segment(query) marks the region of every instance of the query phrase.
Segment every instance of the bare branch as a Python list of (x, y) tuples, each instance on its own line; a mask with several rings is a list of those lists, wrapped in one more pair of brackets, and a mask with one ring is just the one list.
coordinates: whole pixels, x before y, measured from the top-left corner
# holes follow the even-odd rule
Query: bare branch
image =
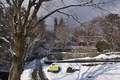
[(33, 19), (36, 15), (41, 5), (44, 0), (39, 0), (39, 1), (36, 5), (34, 10), (30, 18), (30, 20)]
[(71, 16), (74, 20), (81, 24), (81, 22), (73, 16), (74, 15), (69, 14), (59, 11), (58, 12), (60, 13), (68, 16), (69, 18)]
[(10, 0), (6, 0), (6, 1), (11, 7), (11, 3)]
[[(27, 21), (29, 17), (30, 13), (30, 11), (33, 5), (35, 5), (35, 1), (37, 0), (33, 0), (31, 3), (31, 0), (30, 0), (28, 6), (28, 8), (25, 12), (25, 17), (24, 21), (23, 26), (25, 26), (25, 29), (26, 28), (28, 25), (27, 26), (28, 22)], [(25, 25), (27, 25), (26, 27)]]
[[(64, 9), (77, 6), (82, 6), (80, 7), (84, 6), (88, 6), (86, 5), (91, 3), (94, 1), (92, 0), (90, 2), (86, 2), (78, 4), (70, 5), (56, 9), (54, 10), (50, 13), (45, 16), (36, 23), (33, 27), (34, 27), (40, 23), (42, 21), (48, 17), (56, 12), (57, 12)], [(91, 5), (92, 6), (94, 4), (91, 4)], [(89, 5), (89, 6), (90, 6), (90, 5)]]
[(29, 56), (28, 55), (32, 53), (32, 47), (33, 49), (35, 45), (40, 39), (40, 35), (41, 37), (42, 31), (39, 35), (38, 33), (38, 37), (37, 35), (36, 38), (30, 43), (29, 43), (26, 53), (24, 57), (25, 59)]
[(17, 7), (16, 2), (17, 1), (13, 0), (12, 1), (15, 6), (16, 7)]
[[(35, 4), (36, 0), (33, 1), (29, 1), (28, 10), (27, 8), (25, 19), (23, 26), (25, 26), (24, 29), (25, 31), (30, 25), (30, 24), (36, 15), (38, 11), (41, 6), (41, 5), (44, 0), (40, 0), (36, 3)], [(34, 5), (35, 6), (34, 10), (32, 14), (30, 14), (31, 9)], [(29, 21), (28, 19), (29, 17)], [(30, 15), (31, 15), (31, 16), (30, 17)], [(32, 28), (31, 27), (31, 29), (32, 29)], [(25, 32), (26, 34), (26, 31)]]
[(94, 4), (94, 7), (101, 10), (102, 11), (106, 11), (110, 13), (111, 13), (111, 11), (107, 9), (105, 9), (105, 6), (115, 6), (114, 3), (115, 2), (117, 1), (114, 0), (102, 1), (103, 0), (99, 1), (99, 3), (98, 4)]

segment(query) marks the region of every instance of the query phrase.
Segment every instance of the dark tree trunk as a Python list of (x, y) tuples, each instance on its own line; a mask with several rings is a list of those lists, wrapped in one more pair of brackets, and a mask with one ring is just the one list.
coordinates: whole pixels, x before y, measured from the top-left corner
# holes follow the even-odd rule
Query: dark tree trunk
[(14, 56), (11, 68), (9, 78), (9, 80), (20, 80), (20, 77), (23, 70), (22, 61), (21, 57), (18, 57)]
[(25, 38), (19, 38), (19, 37), (15, 39), (15, 54), (13, 55), (13, 59), (12, 64), (9, 75), (9, 79), (7, 80), (20, 80), (21, 75), (23, 70), (23, 65), (24, 67), (23, 63), (24, 65), (23, 60), (24, 49), (25, 43), (24, 45), (25, 41)]

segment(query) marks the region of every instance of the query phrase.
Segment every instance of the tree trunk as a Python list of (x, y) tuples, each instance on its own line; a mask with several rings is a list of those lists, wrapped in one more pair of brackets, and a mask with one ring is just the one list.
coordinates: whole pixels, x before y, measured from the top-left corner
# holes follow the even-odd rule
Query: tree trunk
[(20, 80), (21, 74), (23, 70), (23, 64), (24, 66), (23, 59), (24, 49), (25, 43), (24, 45), (25, 41), (25, 38), (20, 38), (19, 36), (16, 40), (15, 38), (15, 44), (14, 42), (15, 46), (15, 50), (13, 51), (15, 51), (15, 55), (13, 55), (13, 59), (11, 68), (9, 73), (9, 77), (8, 80)]
[(23, 70), (22, 61), (20, 57), (19, 58), (15, 56), (14, 56), (11, 68), (9, 75), (9, 79), (7, 80), (20, 80), (20, 77)]

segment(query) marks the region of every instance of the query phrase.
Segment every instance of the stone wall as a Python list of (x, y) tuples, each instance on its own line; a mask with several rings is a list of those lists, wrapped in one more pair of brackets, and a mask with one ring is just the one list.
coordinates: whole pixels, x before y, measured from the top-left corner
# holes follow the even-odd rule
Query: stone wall
[(48, 60), (63, 60), (67, 59), (80, 58), (90, 57), (94, 57), (100, 54), (98, 53), (69, 53), (65, 52), (67, 53), (52, 53), (47, 56)]
[(94, 46), (88, 46), (90, 47), (82, 46), (67, 46), (65, 47), (54, 47), (51, 51), (51, 53), (47, 56), (48, 60), (61, 60), (68, 59), (79, 58), (90, 57), (94, 57), (98, 55), (97, 50)]
[(65, 46), (67, 47), (62, 48), (64, 47), (59, 48), (61, 47), (58, 48), (56, 47), (51, 50), (51, 54), (53, 52), (67, 52), (78, 53), (82, 53), (93, 52), (97, 52), (97, 49), (93, 46), (85, 47), (87, 46)]

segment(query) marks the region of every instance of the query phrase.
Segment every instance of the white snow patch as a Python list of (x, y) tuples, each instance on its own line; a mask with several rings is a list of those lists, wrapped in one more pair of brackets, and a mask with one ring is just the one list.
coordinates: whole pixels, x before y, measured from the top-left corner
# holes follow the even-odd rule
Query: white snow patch
[(39, 60), (36, 59), (34, 60), (28, 64), (25, 65), (25, 68), (21, 76), (21, 80), (34, 80), (32, 78), (32, 74), (34, 70), (35, 69), (39, 66), (38, 65)]
[(8, 43), (10, 42), (6, 39), (7, 38), (2, 37), (2, 39)]
[[(119, 80), (120, 78), (119, 73), (120, 75), (120, 63), (116, 63), (103, 65), (91, 66), (83, 66), (81, 65), (85, 63), (56, 63), (54, 64), (61, 67), (61, 71), (60, 72), (56, 74), (56, 73), (47, 72), (49, 66), (44, 66), (44, 69), (43, 69), (45, 73), (49, 80)], [(74, 69), (78, 69), (80, 70), (73, 73), (66, 73), (66, 71), (68, 67), (72, 67)]]
[(111, 55), (101, 54), (93, 58), (100, 59), (109, 59), (120, 58), (120, 55), (110, 54)]
[(31, 74), (32, 76), (32, 74), (34, 70), (32, 69), (26, 69), (28, 70), (24, 70), (21, 76), (21, 80), (33, 80)]
[[(21, 76), (21, 80), (33, 80), (31, 75), (32, 75), (33, 70), (37, 68), (38, 64), (39, 61), (41, 61), (43, 68), (43, 70), (46, 76), (49, 80), (119, 80), (120, 78), (120, 62), (113, 62), (99, 63), (99, 65), (91, 66), (86, 66), (82, 64), (96, 64), (95, 62), (93, 63), (54, 63), (54, 65), (59, 66), (61, 69), (59, 73), (57, 73), (47, 72), (48, 68), (52, 65), (45, 64), (43, 63), (45, 58), (43, 60), (37, 60), (37, 59), (31, 62), (25, 66), (25, 70), (23, 72)], [(113, 58), (120, 57), (120, 55), (116, 54), (118, 55), (114, 54), (106, 55), (107, 54), (102, 54), (94, 58), (104, 58), (102, 59)], [(73, 69), (77, 69), (80, 71), (76, 71), (72, 73), (66, 73), (66, 71), (68, 67), (72, 67)], [(88, 57), (86, 58), (84, 59), (91, 59)]]

